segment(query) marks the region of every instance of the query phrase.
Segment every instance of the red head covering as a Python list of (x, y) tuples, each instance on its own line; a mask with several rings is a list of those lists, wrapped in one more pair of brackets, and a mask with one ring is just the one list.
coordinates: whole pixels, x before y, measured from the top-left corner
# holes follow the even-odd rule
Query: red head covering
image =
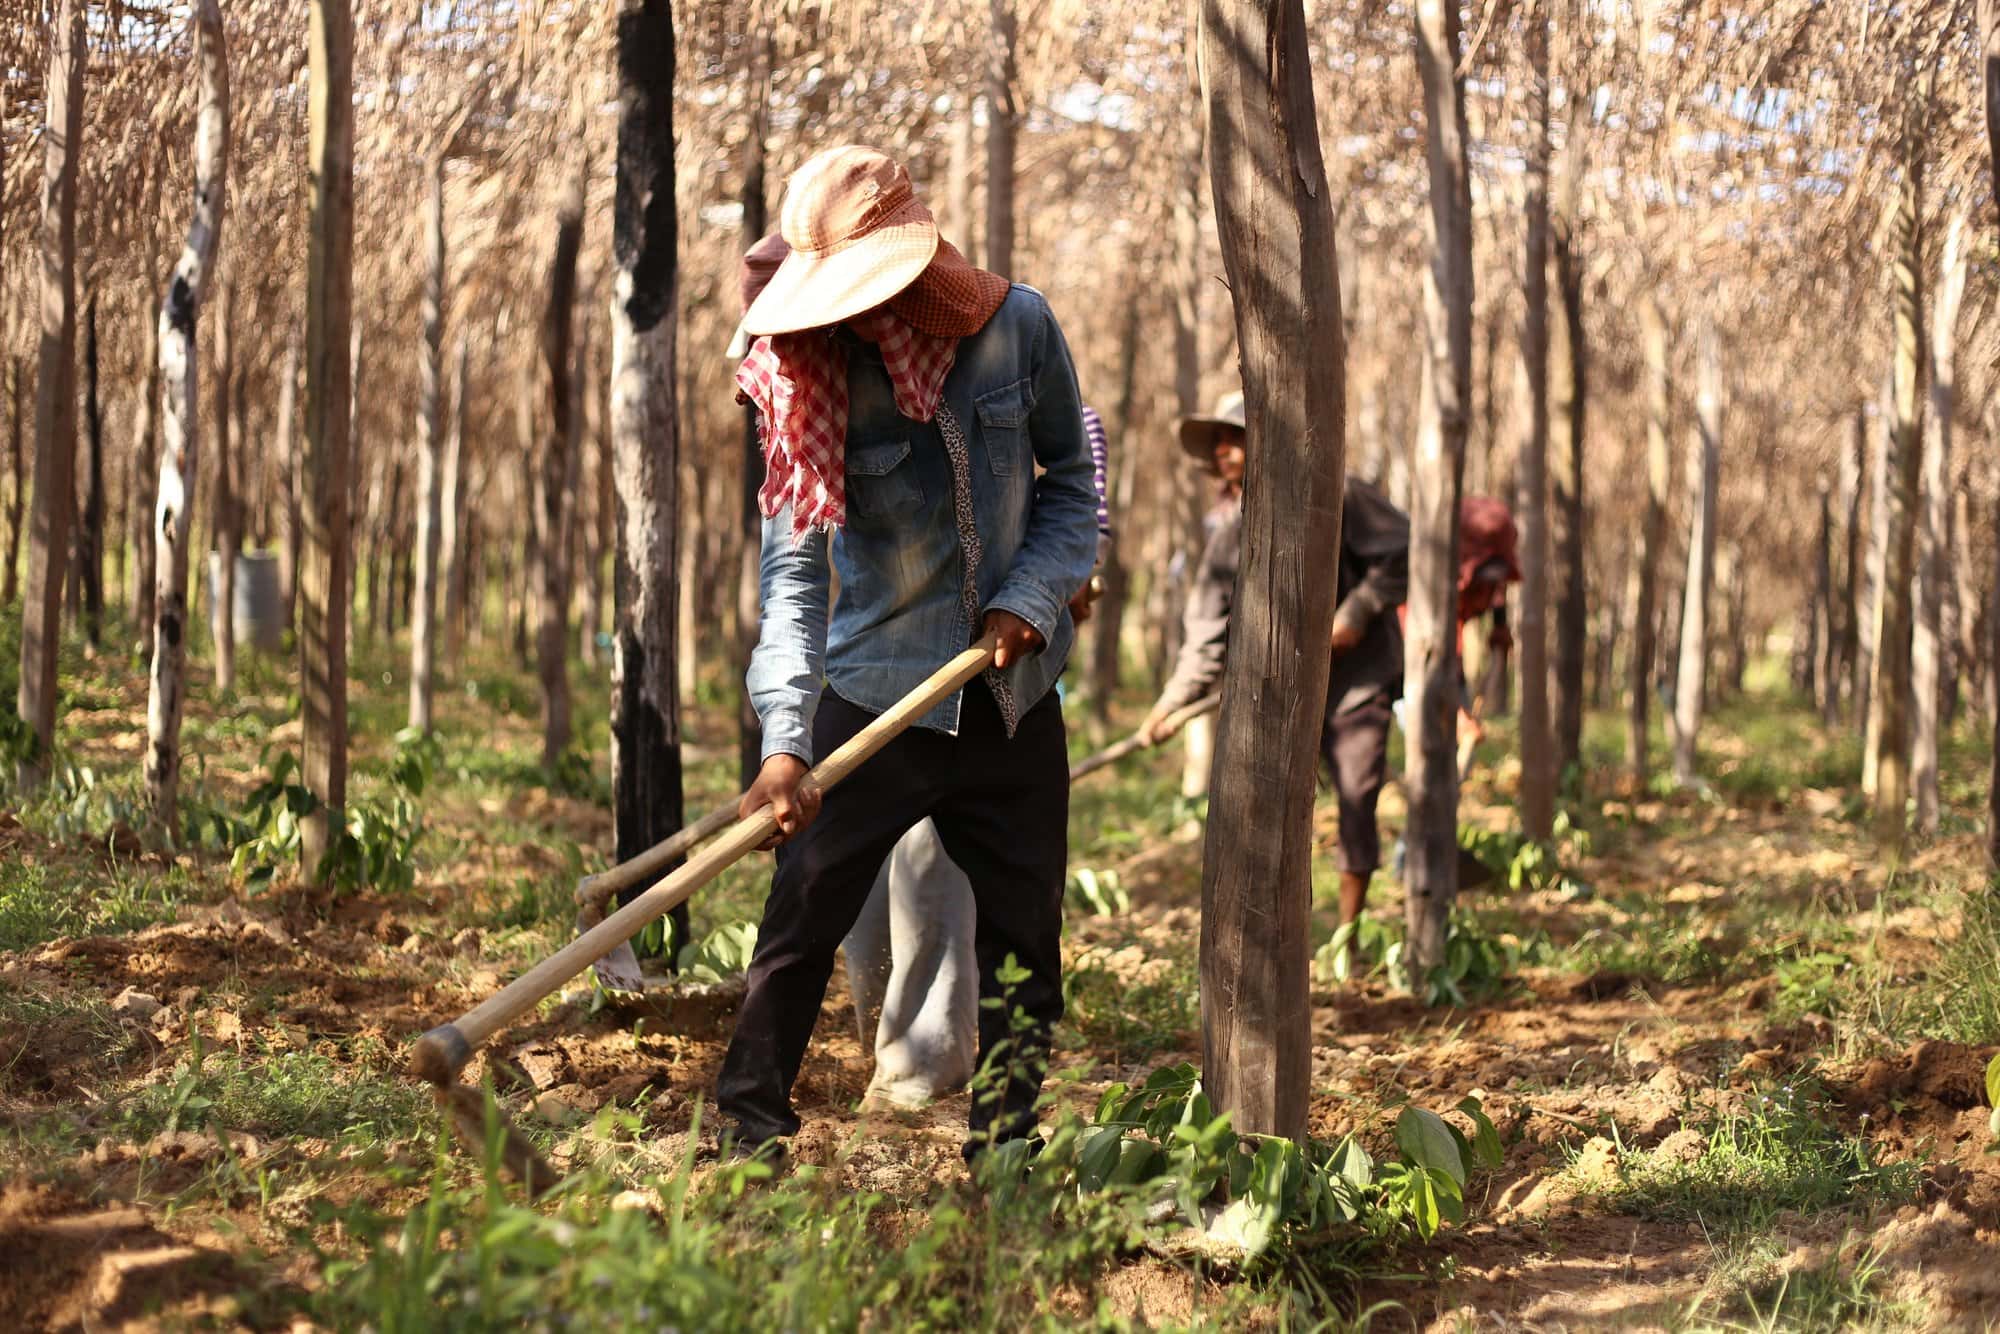
[(1462, 498), (1460, 510), (1460, 552), (1458, 572), (1459, 618), (1462, 622), (1489, 609), (1497, 595), (1491, 584), (1474, 585), (1480, 570), (1492, 563), (1504, 566), (1504, 583), (1520, 582), (1522, 575), (1518, 559), (1518, 534), (1514, 519), (1505, 504), (1491, 497), (1471, 495)]

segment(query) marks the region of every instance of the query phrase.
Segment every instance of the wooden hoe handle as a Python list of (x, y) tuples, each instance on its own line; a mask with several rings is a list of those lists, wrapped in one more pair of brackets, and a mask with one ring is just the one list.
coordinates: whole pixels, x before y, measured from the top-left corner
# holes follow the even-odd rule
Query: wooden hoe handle
[[(1076, 763), (1069, 771), (1069, 778), (1073, 782), (1149, 747), (1138, 735), (1134, 734)], [(1221, 701), (1220, 693), (1203, 698), (1176, 711), (1167, 716), (1168, 732), (1176, 732), (1189, 721), (1218, 709)]]
[[(768, 808), (736, 822), (723, 836), (658, 883), (451, 1024), (432, 1029), (416, 1041), (409, 1072), (442, 1088), (454, 1083), (473, 1052), (555, 990), (673, 908), (778, 831)], [(990, 634), (959, 654), (816, 766), (807, 777), (823, 789), (834, 786), (908, 727), (990, 666), (1000, 638)]]

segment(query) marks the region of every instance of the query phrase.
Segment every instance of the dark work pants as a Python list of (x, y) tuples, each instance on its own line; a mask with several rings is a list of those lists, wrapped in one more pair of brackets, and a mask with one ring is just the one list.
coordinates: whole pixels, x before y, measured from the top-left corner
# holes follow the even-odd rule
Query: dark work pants
[(1321, 758), (1332, 777), (1338, 804), (1338, 843), (1341, 870), (1367, 876), (1381, 865), (1381, 844), (1376, 815), (1378, 799), (1386, 778), (1389, 729), (1393, 718), (1392, 702), (1386, 690), (1343, 710), (1330, 698), (1321, 736)]
[[(746, 1142), (791, 1135), (800, 1128), (789, 1097), (823, 1001), (837, 948), (857, 919), (887, 855), (907, 831), (927, 816), (933, 820), (946, 851), (971, 882), (976, 906), (975, 953), (980, 973), (980, 1074), (975, 1080), (968, 1149), (1031, 1133), (1051, 1030), (1063, 1013), (1060, 973), (1061, 904), (1066, 872), (1068, 788), (1064, 723), (1054, 690), (1027, 712), (1010, 741), (990, 691), (977, 681), (964, 692), (958, 737), (912, 727), (827, 793), (815, 822), (776, 851), (776, 867), (748, 977), (748, 989), (718, 1081), (717, 1102)], [(814, 754), (825, 758), (875, 717), (829, 692), (822, 697), (814, 723)], [(1028, 976), (1006, 987), (998, 976), (1010, 954)]]

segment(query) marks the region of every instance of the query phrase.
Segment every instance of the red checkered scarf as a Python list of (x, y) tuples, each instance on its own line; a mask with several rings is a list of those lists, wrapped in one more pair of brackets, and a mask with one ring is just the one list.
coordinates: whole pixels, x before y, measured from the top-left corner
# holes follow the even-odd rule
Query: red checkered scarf
[[(773, 518), (790, 505), (795, 545), (814, 530), (839, 528), (845, 524), (845, 443), (848, 415), (846, 355), (829, 329), (757, 338), (735, 376), (740, 396), (755, 405), (760, 416), (767, 473), (758, 497), (763, 514)], [(885, 307), (847, 321), (847, 327), (879, 347), (900, 414), (919, 422), (930, 422), (940, 406), (944, 382), (953, 364), (958, 340), (925, 334)]]

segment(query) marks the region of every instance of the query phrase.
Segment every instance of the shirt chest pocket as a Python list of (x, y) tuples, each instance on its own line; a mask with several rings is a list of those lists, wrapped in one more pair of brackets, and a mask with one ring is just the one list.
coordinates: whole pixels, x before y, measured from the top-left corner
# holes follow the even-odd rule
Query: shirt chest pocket
[(1010, 476), (1023, 469), (1028, 453), (1027, 418), (1031, 405), (1029, 379), (1023, 379), (978, 396), (975, 400), (975, 408), (991, 471), (998, 476)]
[(915, 513), (923, 505), (923, 491), (914, 466), (910, 461), (911, 447), (908, 441), (894, 441), (849, 448), (845, 465), (848, 503), (858, 516), (874, 520), (892, 520)]

